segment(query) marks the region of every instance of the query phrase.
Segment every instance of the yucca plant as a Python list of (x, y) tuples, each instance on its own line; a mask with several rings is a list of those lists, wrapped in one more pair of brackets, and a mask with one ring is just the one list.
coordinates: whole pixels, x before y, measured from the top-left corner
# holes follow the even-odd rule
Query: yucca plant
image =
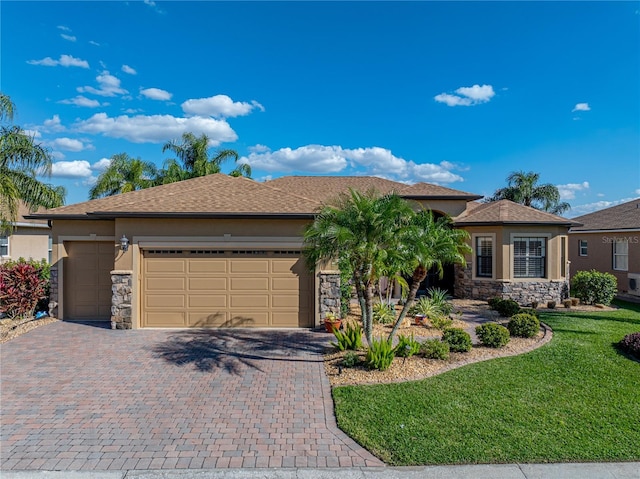
[(389, 368), (393, 361), (395, 355), (394, 348), (389, 340), (380, 338), (376, 338), (371, 341), (365, 360), (368, 367), (372, 369), (383, 371)]
[(332, 342), (331, 345), (341, 351), (348, 350), (357, 350), (362, 348), (362, 335), (363, 331), (361, 325), (353, 323), (347, 323), (343, 331), (334, 328), (334, 334), (338, 342)]

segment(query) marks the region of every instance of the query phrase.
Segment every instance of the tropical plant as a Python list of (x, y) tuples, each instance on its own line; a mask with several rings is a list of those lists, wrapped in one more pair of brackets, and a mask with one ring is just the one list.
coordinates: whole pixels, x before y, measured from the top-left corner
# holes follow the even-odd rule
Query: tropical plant
[(627, 335), (617, 344), (618, 348), (640, 359), (640, 332), (635, 332)]
[(487, 202), (491, 202), (505, 199), (554, 214), (561, 214), (571, 208), (569, 203), (560, 201), (560, 194), (558, 189), (555, 185), (549, 184), (538, 185), (540, 174), (533, 172), (526, 173), (522, 171), (517, 171), (510, 174), (507, 178), (508, 186), (495, 191), (493, 196), (486, 199)]
[(373, 339), (369, 344), (369, 347), (366, 354), (365, 361), (369, 368), (383, 371), (388, 369), (392, 363), (395, 355), (394, 349), (391, 342), (389, 340), (382, 338)]
[(360, 358), (356, 352), (352, 351), (347, 351), (347, 352), (344, 356), (340, 364), (345, 367), (353, 367), (360, 363)]
[(398, 335), (398, 343), (394, 349), (394, 352), (396, 356), (407, 358), (412, 356), (416, 354), (420, 351), (420, 343), (414, 339), (414, 335), (412, 333), (410, 336)]
[(8, 264), (0, 264), (0, 312), (4, 313), (11, 318), (27, 316), (32, 315), (39, 301), (46, 296), (46, 287), (47, 281), (42, 278), (39, 268), (33, 264), (26, 262), (16, 262)]
[(454, 321), (449, 317), (442, 314), (438, 314), (430, 317), (429, 321), (433, 327), (442, 331), (446, 329), (451, 327)]
[(441, 278), (444, 271), (443, 265), (456, 263), (465, 264), (465, 253), (470, 253), (471, 249), (465, 241), (470, 237), (466, 231), (452, 228), (450, 217), (441, 217), (436, 220), (430, 210), (421, 210), (414, 214), (411, 219), (410, 227), (403, 229), (400, 248), (405, 260), (405, 268), (412, 276), (409, 291), (406, 302), (391, 332), (389, 337), (393, 338), (403, 320), (414, 302), (419, 286), (426, 277), (430, 269), (435, 267)]
[(433, 301), (428, 297), (424, 296), (417, 300), (411, 309), (414, 315), (418, 314), (427, 317), (431, 317), (441, 315), (442, 311), (437, 303)]
[(318, 213), (314, 222), (304, 229), (304, 254), (309, 267), (314, 269), (320, 261), (335, 260), (346, 263), (352, 273), (352, 279), (361, 309), (363, 329), (368, 344), (371, 345), (373, 338), (373, 288), (385, 264), (392, 263), (396, 256), (404, 254), (401, 244), (405, 229), (409, 227), (414, 212), (406, 201), (394, 194), (381, 195), (374, 191), (363, 193), (351, 190), (349, 194), (341, 195), (333, 205), (324, 206)]
[(427, 294), (431, 301), (433, 303), (439, 308), (442, 314), (446, 315), (450, 315), (453, 309), (452, 303), (450, 303), (451, 297), (446, 290), (438, 288), (430, 288), (427, 290)]
[(338, 329), (334, 329), (333, 332), (338, 342), (333, 342), (330, 344), (340, 351), (349, 350), (357, 350), (362, 348), (362, 329), (360, 325), (349, 322), (345, 327), (343, 332)]
[(89, 192), (90, 199), (94, 199), (142, 189), (148, 188), (154, 185), (157, 169), (153, 163), (143, 161), (139, 158), (132, 158), (126, 153), (121, 153), (112, 156), (110, 165), (99, 175), (96, 182)]
[(175, 159), (171, 159), (165, 162), (164, 168), (159, 172), (158, 183), (165, 184), (192, 178), (204, 176), (221, 172), (221, 164), (228, 159), (233, 158), (236, 164), (236, 168), (230, 172), (230, 176), (240, 176), (251, 177), (251, 166), (247, 163), (238, 164), (239, 156), (235, 150), (225, 149), (218, 151), (214, 156), (210, 157), (208, 152), (210, 147), (210, 139), (205, 133), (198, 137), (191, 132), (183, 133), (181, 140), (172, 140), (165, 143), (162, 151), (171, 151), (177, 156), (181, 164)]
[(394, 323), (395, 317), (395, 308), (393, 304), (389, 304), (382, 302), (378, 303), (375, 303), (373, 307), (373, 322), (383, 324), (385, 325)]
[[(34, 138), (18, 126), (3, 124), (0, 128), (0, 232), (7, 232), (11, 231), (18, 215), (19, 202), (22, 201), (29, 209), (34, 210), (40, 207), (56, 207), (64, 204), (65, 188), (43, 183), (37, 179), (37, 175), (50, 177), (52, 164), (50, 152), (45, 146), (35, 142)], [(9, 96), (0, 93), (0, 120), (7, 120), (12, 121), (15, 107)]]

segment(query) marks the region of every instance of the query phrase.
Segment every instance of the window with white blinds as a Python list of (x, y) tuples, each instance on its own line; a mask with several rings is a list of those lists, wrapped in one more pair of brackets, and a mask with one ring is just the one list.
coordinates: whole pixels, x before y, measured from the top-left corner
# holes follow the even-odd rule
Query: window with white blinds
[(546, 275), (545, 267), (546, 263), (546, 238), (542, 237), (514, 237), (513, 241), (514, 259), (514, 277), (519, 278), (544, 278)]

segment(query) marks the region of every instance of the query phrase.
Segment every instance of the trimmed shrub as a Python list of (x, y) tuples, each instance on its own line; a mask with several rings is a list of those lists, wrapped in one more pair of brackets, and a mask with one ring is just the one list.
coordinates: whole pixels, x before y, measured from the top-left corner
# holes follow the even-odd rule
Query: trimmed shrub
[(503, 299), (499, 297), (493, 297), (488, 300), (488, 304), (491, 309), (495, 310), (499, 302), (503, 301)]
[(617, 281), (615, 276), (609, 273), (604, 273), (593, 270), (588, 271), (578, 271), (574, 276), (571, 283), (571, 292), (585, 304), (591, 304), (600, 303), (605, 305), (609, 305), (617, 293)]
[(567, 299), (563, 301), (563, 305), (566, 309), (570, 309), (572, 305), (572, 301), (569, 299)]
[(373, 340), (368, 349), (365, 360), (366, 363), (369, 368), (383, 371), (389, 368), (393, 361), (394, 357), (394, 349), (390, 341), (380, 338)]
[(505, 346), (510, 340), (509, 330), (503, 326), (496, 323), (487, 323), (476, 327), (476, 333), (482, 344), (487, 347), (498, 348)]
[(471, 336), (467, 332), (460, 328), (447, 328), (444, 332), (441, 340), (449, 345), (450, 351), (457, 352), (469, 352), (472, 348), (472, 343)]
[(548, 301), (547, 304), (547, 308), (550, 309), (555, 309), (556, 305), (556, 301)]
[(510, 317), (519, 312), (520, 308), (519, 304), (515, 301), (510, 299), (506, 299), (497, 303), (495, 309), (501, 316), (506, 317)]
[(362, 335), (363, 331), (361, 325), (350, 322), (344, 327), (344, 331), (340, 331), (339, 329), (335, 328), (333, 332), (338, 342), (332, 342), (331, 345), (341, 351), (348, 350), (356, 350), (362, 348)]
[(521, 308), (518, 314), (522, 314), (523, 313), (528, 314), (534, 316), (539, 319), (539, 311), (535, 309), (529, 308)]
[(530, 338), (534, 336), (538, 333), (540, 326), (539, 320), (535, 316), (525, 313), (518, 313), (512, 317), (507, 326), (508, 329), (511, 336), (517, 337)]
[(637, 332), (626, 335), (618, 344), (618, 347), (622, 350), (640, 359), (640, 332)]
[(360, 359), (358, 355), (353, 351), (348, 351), (343, 358), (341, 362), (341, 365), (345, 367), (353, 367), (360, 363)]
[(453, 320), (446, 316), (439, 314), (438, 315), (430, 316), (429, 321), (433, 327), (440, 330), (444, 330), (448, 328), (453, 324)]
[(437, 339), (428, 339), (421, 344), (420, 351), (422, 355), (426, 358), (430, 359), (434, 359), (445, 360), (449, 358), (449, 353), (450, 349), (448, 344)]
[(413, 333), (409, 336), (399, 335), (398, 339), (398, 343), (394, 350), (395, 355), (401, 357), (407, 358), (412, 356), (416, 354), (420, 351), (420, 343), (414, 339)]

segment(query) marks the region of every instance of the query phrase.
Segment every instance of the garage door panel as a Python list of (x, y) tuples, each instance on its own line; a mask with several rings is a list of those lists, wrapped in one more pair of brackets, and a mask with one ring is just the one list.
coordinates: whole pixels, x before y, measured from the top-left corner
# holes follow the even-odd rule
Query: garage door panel
[(185, 314), (184, 312), (173, 311), (169, 312), (145, 312), (145, 326), (152, 327), (186, 327), (187, 325)]
[[(310, 326), (312, 322), (311, 287), (313, 279), (300, 257), (284, 257), (271, 253), (215, 253), (217, 257), (213, 258), (199, 252), (197, 257), (189, 252), (166, 252), (154, 251), (153, 255), (143, 257), (143, 326), (155, 326), (171, 327), (171, 321), (175, 321), (175, 327), (287, 327)], [(185, 304), (169, 304), (169, 298), (172, 294), (185, 298)], [(154, 308), (164, 315), (157, 317)]]
[(163, 294), (161, 295), (155, 294), (146, 295), (145, 306), (147, 309), (154, 308), (184, 308), (186, 303), (185, 295), (179, 295)]
[(299, 305), (299, 299), (298, 295), (292, 294), (288, 295), (276, 294), (272, 294), (272, 308), (293, 308), (297, 309)]
[(190, 273), (227, 273), (227, 261), (223, 259), (190, 259), (188, 268)]
[(186, 282), (186, 278), (182, 277), (147, 277), (146, 282), (146, 287), (147, 291), (181, 291), (185, 289)]
[(230, 262), (230, 273), (269, 273), (269, 260), (263, 260), (245, 259), (241, 260), (237, 259), (232, 259)]
[(269, 280), (267, 277), (263, 278), (239, 277), (230, 277), (230, 291), (269, 291)]
[(189, 291), (225, 291), (227, 288), (227, 279), (224, 277), (190, 277), (188, 279)]
[(244, 294), (240, 295), (236, 294), (230, 294), (230, 308), (269, 308), (269, 295), (266, 294), (262, 295), (255, 295)]
[(227, 309), (227, 295), (189, 295), (188, 300), (188, 308), (220, 308)]
[(147, 273), (186, 273), (186, 260), (152, 258), (145, 260), (146, 270)]

